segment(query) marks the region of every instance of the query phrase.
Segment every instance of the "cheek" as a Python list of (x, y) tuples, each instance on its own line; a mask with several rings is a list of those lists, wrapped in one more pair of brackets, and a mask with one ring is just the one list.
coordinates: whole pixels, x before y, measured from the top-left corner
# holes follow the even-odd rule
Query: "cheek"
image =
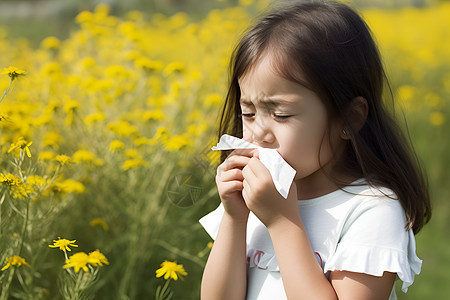
[(252, 139), (251, 132), (245, 124), (244, 123), (242, 128), (243, 130), (243, 140), (250, 142), (252, 142), (251, 137)]

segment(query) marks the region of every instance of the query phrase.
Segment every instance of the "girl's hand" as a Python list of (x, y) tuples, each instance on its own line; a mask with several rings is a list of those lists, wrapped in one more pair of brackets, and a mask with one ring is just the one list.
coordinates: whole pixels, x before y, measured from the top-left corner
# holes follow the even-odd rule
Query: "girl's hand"
[(243, 185), (243, 179), (242, 170), (248, 163), (253, 155), (254, 149), (237, 149), (233, 151), (217, 169), (216, 181), (218, 192), (225, 209), (225, 212), (235, 220), (240, 221), (247, 221), (249, 210), (246, 205), (242, 195)]
[(250, 159), (248, 163), (244, 168), (242, 172), (244, 178), (242, 194), (247, 206), (261, 221), (268, 228), (279, 221), (284, 221), (288, 220), (292, 221), (300, 219), (297, 201), (297, 190), (295, 182), (292, 185), (287, 199), (283, 198), (276, 189), (271, 176), (267, 168), (262, 164), (257, 155)]

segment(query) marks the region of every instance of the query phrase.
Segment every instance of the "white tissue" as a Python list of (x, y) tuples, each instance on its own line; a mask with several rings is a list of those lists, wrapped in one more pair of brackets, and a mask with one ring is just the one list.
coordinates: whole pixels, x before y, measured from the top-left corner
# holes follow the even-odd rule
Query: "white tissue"
[(224, 134), (217, 145), (212, 147), (212, 150), (221, 150), (244, 149), (250, 149), (255, 148), (259, 149), (259, 159), (269, 171), (273, 180), (275, 186), (278, 192), (287, 200), (288, 193), (296, 172), (281, 156), (276, 149), (264, 148), (227, 134)]

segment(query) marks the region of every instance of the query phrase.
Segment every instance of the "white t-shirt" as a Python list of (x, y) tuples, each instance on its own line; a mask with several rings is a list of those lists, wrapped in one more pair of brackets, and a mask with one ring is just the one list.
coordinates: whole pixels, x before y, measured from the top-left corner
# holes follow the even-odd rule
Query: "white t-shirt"
[[(298, 205), (301, 218), (309, 237), (315, 255), (325, 274), (334, 270), (343, 270), (380, 276), (386, 271), (397, 273), (397, 277), (403, 281), (402, 291), (406, 292), (408, 287), (413, 283), (415, 275), (420, 273), (422, 262), (416, 255), (415, 239), (412, 230), (405, 231), (405, 213), (399, 201), (388, 197), (395, 198), (395, 194), (389, 189), (369, 187), (367, 184), (360, 186), (350, 186), (317, 198), (306, 200), (299, 200)], [(278, 299), (286, 299), (286, 296), (270, 236), (267, 229), (254, 214), (250, 213), (247, 226), (247, 256), (248, 268), (247, 291), (247, 300)], [(199, 220), (201, 224), (214, 240), (217, 235), (224, 210), (222, 204), (215, 210)], [(396, 299), (394, 288), (389, 299)], [(363, 179), (354, 183), (364, 183)]]

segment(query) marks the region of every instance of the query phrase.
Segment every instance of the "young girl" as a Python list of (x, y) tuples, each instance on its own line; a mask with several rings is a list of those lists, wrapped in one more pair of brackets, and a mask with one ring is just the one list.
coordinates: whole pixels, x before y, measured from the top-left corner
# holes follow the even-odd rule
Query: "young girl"
[(422, 261), (416, 256), (414, 236), (430, 218), (431, 212), (426, 183), (404, 136), (387, 111), (382, 100), (383, 86), (387, 81), (377, 48), (365, 23), (354, 11), (344, 4), (325, 1), (293, 4), (269, 14), (243, 37), (233, 55), (231, 67), (231, 82), (221, 120), (219, 136), (228, 133), (264, 148), (273, 148), (297, 171), (287, 199), (278, 194), (267, 168), (260, 162), (257, 149), (239, 149), (225, 154), (217, 171), (216, 181), (221, 202), (219, 208), (202, 219), (202, 224), (215, 241), (204, 271), (201, 291), (202, 299), (386, 299), (395, 297), (393, 286), (396, 278), (402, 279), (404, 292), (413, 282), (414, 276), (420, 273)]

